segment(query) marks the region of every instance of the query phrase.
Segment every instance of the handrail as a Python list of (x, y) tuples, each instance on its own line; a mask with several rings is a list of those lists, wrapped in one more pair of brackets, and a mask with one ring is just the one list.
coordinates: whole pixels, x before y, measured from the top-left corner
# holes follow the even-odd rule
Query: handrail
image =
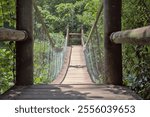
[(91, 38), (97, 24), (100, 16), (103, 10), (103, 2), (100, 8), (99, 6), (99, 9), (97, 13), (96, 19), (93, 25), (89, 34), (88, 39), (85, 44), (85, 46), (88, 44)]
[(36, 5), (35, 1), (33, 0), (33, 4), (34, 8), (37, 13), (42, 24), (44, 30), (47, 35), (49, 40), (52, 47), (56, 47), (55, 46), (54, 42), (50, 36), (45, 24), (40, 12), (37, 6)]
[(142, 45), (146, 45), (150, 44), (150, 26), (145, 26), (147, 27), (138, 28), (130, 30), (122, 31), (120, 31), (112, 33), (110, 37), (111, 41), (117, 44), (122, 44), (126, 43), (133, 44)]
[(17, 30), (13, 29), (4, 28), (0, 28), (0, 41), (21, 41), (27, 39), (28, 35), (26, 31)]

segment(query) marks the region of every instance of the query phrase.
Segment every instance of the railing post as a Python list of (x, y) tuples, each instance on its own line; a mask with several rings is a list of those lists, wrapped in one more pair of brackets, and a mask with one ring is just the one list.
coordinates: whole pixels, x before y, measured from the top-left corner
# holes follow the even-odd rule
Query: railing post
[(17, 8), (16, 6), (17, 18), (17, 29), (19, 30), (23, 30), (27, 31), (28, 35), (28, 37), (25, 41), (17, 42), (16, 43), (16, 85), (32, 85), (33, 83), (33, 34), (32, 17), (32, 0), (17, 0), (16, 2)]
[(110, 37), (111, 33), (122, 30), (121, 29), (121, 12), (122, 0), (103, 0), (104, 4), (104, 38), (105, 58), (104, 57), (105, 61), (104, 64), (105, 74), (106, 84), (122, 85), (122, 56), (121, 45), (119, 44), (115, 44), (111, 42)]
[(84, 45), (84, 40), (83, 37), (84, 39), (84, 34), (83, 25), (81, 25), (81, 43), (83, 47)]
[(69, 44), (69, 25), (67, 25), (66, 35), (67, 43), (67, 47)]

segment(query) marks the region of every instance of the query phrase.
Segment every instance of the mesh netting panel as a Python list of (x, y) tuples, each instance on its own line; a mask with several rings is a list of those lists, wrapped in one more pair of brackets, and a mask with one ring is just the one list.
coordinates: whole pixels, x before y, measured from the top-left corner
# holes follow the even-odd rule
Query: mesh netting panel
[[(43, 83), (50, 83), (56, 78), (60, 71), (62, 67), (64, 62), (64, 58), (66, 51), (67, 43), (63, 37), (63, 39), (57, 38), (52, 38), (50, 34), (49, 28), (45, 25), (45, 22), (36, 4), (34, 4), (34, 81), (36, 84)], [(62, 48), (61, 46), (60, 48), (60, 44), (57, 44), (57, 42), (61, 42), (56, 40), (63, 40)], [(56, 43), (54, 45), (54, 39)], [(59, 47), (55, 46), (57, 45), (59, 45)]]

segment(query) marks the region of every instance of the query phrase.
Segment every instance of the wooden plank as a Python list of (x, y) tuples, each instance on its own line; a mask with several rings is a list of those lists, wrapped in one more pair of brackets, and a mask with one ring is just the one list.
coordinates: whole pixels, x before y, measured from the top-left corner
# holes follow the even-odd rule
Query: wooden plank
[(72, 46), (72, 50), (70, 64), (65, 78), (63, 82), (61, 83), (64, 84), (93, 84), (93, 83), (88, 73), (87, 68), (85, 62), (83, 51), (83, 47), (81, 45), (79, 46)]
[(123, 44), (127, 43), (131, 44), (144, 45), (149, 45), (150, 43), (150, 26), (146, 26), (146, 27), (139, 28), (130, 30), (122, 31), (120, 31), (112, 33), (110, 37), (111, 41), (117, 44)]
[(33, 84), (33, 27), (32, 20), (33, 8), (32, 0), (17, 0), (16, 7), (17, 16), (17, 20), (16, 24), (17, 30), (26, 30), (28, 33), (28, 38), (26, 40), (18, 42), (16, 42), (16, 85), (29, 85)]
[(0, 41), (21, 41), (27, 39), (28, 36), (26, 31), (17, 30), (5, 28), (0, 28)]
[(69, 33), (69, 36), (81, 36), (81, 33)]
[(122, 53), (121, 44), (115, 44), (110, 41), (110, 34), (113, 32), (121, 30), (121, 8), (122, 0), (103, 0), (104, 4), (104, 64), (105, 76), (105, 80), (107, 84), (122, 85)]

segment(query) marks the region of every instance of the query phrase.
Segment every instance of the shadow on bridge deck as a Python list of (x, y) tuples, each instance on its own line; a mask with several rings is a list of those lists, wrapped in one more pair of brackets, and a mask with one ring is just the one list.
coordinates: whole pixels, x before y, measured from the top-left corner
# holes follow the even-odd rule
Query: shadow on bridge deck
[(23, 86), (15, 86), (0, 97), (0, 99), (5, 100), (5, 99), (12, 100), (129, 100), (142, 99), (130, 90), (128, 88), (124, 87), (109, 85), (92, 85), (94, 84), (88, 85), (66, 85), (63, 84), (59, 85), (41, 85)]
[[(90, 79), (90, 77), (88, 74), (84, 59), (83, 57), (82, 48), (81, 46), (74, 46), (72, 50), (73, 51), (74, 51), (71, 57), (68, 57), (71, 55), (71, 51), (69, 47), (68, 50), (67, 58), (71, 58), (71, 61), (67, 60), (62, 72), (59, 76), (60, 80), (56, 78), (57, 82), (52, 82), (55, 84), (48, 84), (50, 85), (45, 84), (41, 85), (23, 86), (16, 86), (12, 87), (9, 91), (0, 96), (0, 99), (5, 100), (5, 99), (16, 100), (65, 100), (114, 100), (127, 100), (142, 99), (126, 87), (110, 85), (97, 85), (93, 83)], [(84, 65), (84, 67), (83, 68), (73, 67), (77, 65)], [(60, 78), (61, 75), (63, 77), (62, 78)], [(65, 78), (64, 80), (63, 78), (64, 76)]]

